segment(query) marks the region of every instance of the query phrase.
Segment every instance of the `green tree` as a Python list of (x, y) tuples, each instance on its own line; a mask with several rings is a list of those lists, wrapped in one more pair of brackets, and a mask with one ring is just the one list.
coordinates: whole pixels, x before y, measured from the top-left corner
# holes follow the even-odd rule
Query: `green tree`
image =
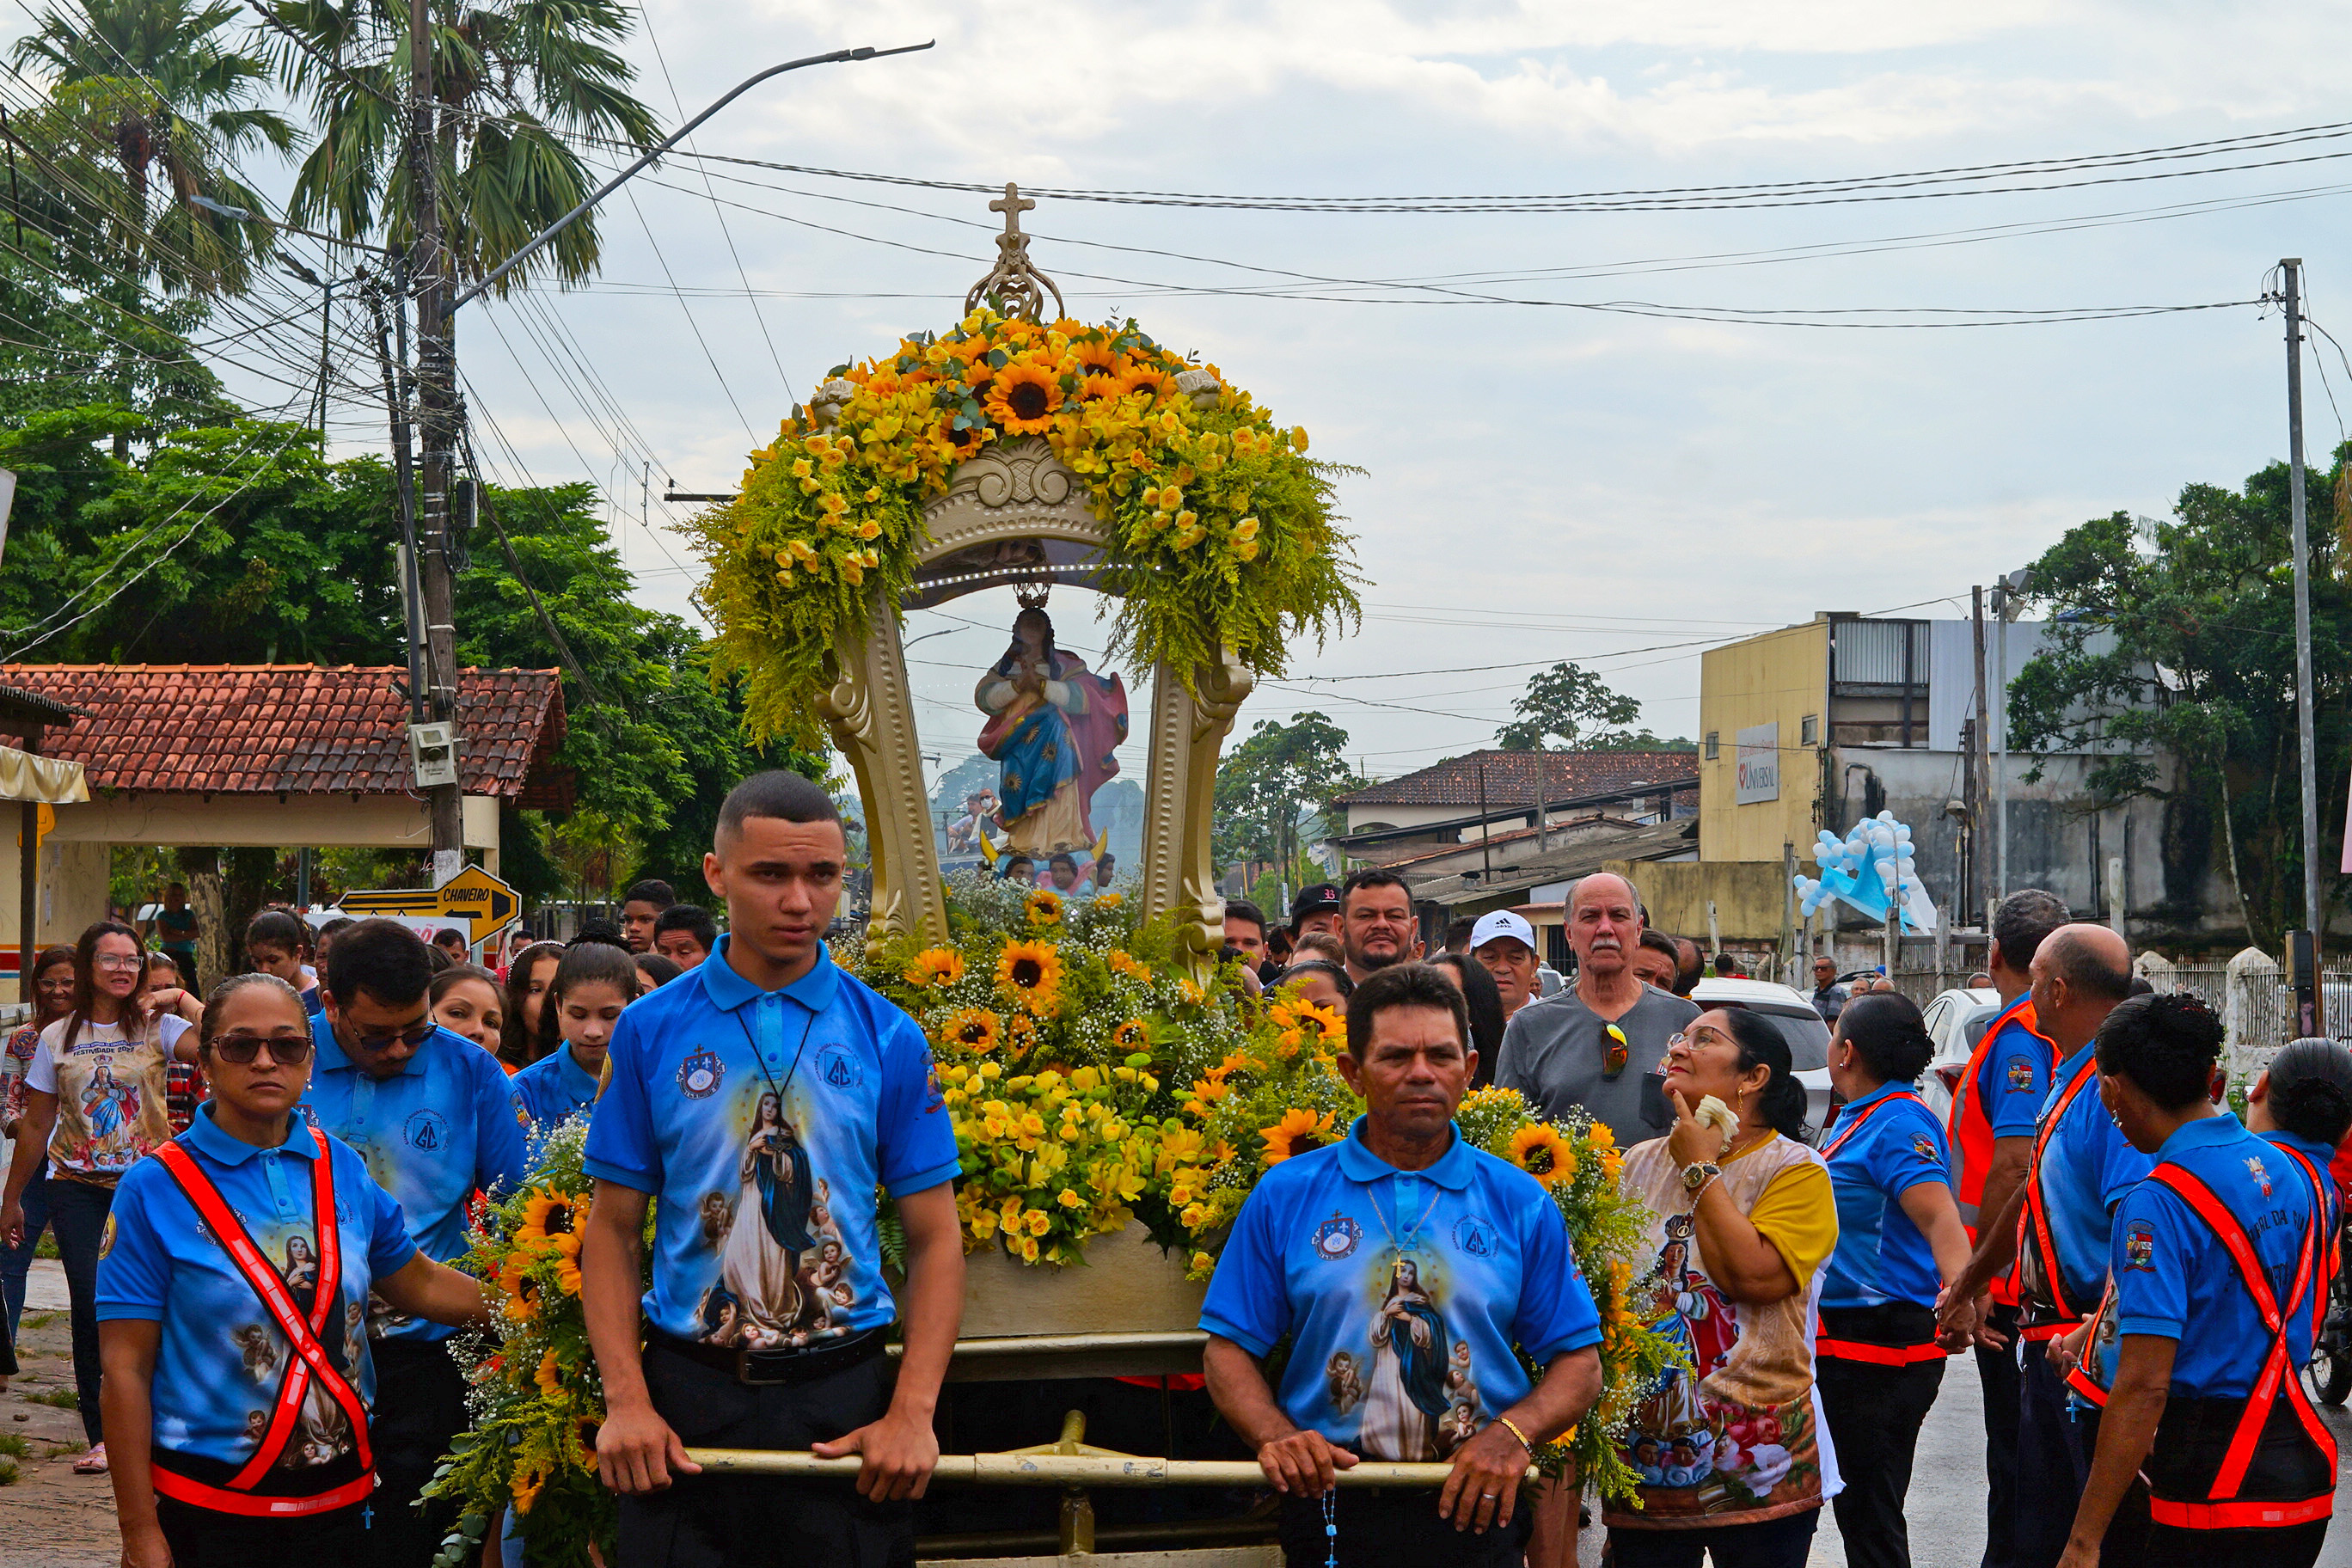
[[(656, 116), (625, 90), (635, 72), (612, 46), (626, 36), (632, 12), (615, 0), (433, 0), (433, 89), (436, 104), (436, 180), (442, 229), (460, 278), (480, 278), (587, 195), (596, 182), (566, 137), (615, 140), (644, 147), (658, 138)], [(289, 89), (310, 103), (320, 138), (299, 169), (288, 209), (295, 221), (403, 246), (412, 239), (406, 139), (410, 10), (407, 0), (278, 0), (268, 8), (283, 39), (277, 59)], [(600, 254), (600, 228), (593, 213), (576, 222), (501, 284), (501, 290), (534, 275), (579, 283), (594, 273)]]
[(1526, 692), (1512, 704), (1517, 719), (1497, 731), (1497, 745), (1508, 750), (1633, 750), (1631, 727), (1640, 716), (1640, 703), (1610, 689), (1599, 677), (1571, 662), (1562, 661), (1531, 677)]
[(1301, 858), (1300, 817), (1311, 812), (1329, 812), (1332, 798), (1360, 782), (1346, 763), (1348, 735), (1321, 712), (1295, 713), (1288, 725), (1265, 719), (1220, 763), (1215, 782), (1213, 856), (1221, 864), (1242, 861), (1294, 868)]
[[(266, 225), (234, 219), (201, 204), (200, 197), (246, 211), (264, 210), (263, 198), (232, 172), (231, 155), (265, 147), (289, 153), (299, 140), (292, 124), (257, 102), (270, 77), (268, 62), (236, 47), (224, 34), (243, 14), (230, 0), (79, 0), (72, 15), (52, 8), (11, 49), (15, 64), (47, 74), (54, 100), (27, 131), (27, 140), (57, 147), (50, 166), (63, 189), (101, 225), (116, 254), (131, 264), (123, 279), (131, 303), (145, 275), (173, 293), (243, 292), (252, 262), (271, 250), (272, 233)], [(75, 163), (110, 160), (119, 178), (104, 189), (70, 175)]]
[[(2198, 881), (2218, 856), (2251, 942), (2270, 948), (2285, 927), (2300, 925), (2302, 860), (2287, 468), (2275, 462), (2249, 479), (2241, 491), (2200, 483), (2183, 488), (2170, 521), (2135, 520), (2120, 512), (2074, 527), (2034, 565), (2032, 598), (2052, 614), (2042, 649), (2011, 681), (2010, 707), (2013, 745), (2023, 751), (2092, 752), (2088, 787), (2100, 805), (2140, 796), (2168, 800), (2166, 916), (2186, 925), (2199, 917)], [(2315, 473), (2310, 485), (2313, 638), (2324, 864), (2335, 865), (2352, 723), (2343, 710), (2352, 678), (2352, 587), (2343, 579), (2348, 555), (2336, 531), (2336, 484)], [(2338, 449), (2336, 477), (2342, 478), (2348, 447)]]

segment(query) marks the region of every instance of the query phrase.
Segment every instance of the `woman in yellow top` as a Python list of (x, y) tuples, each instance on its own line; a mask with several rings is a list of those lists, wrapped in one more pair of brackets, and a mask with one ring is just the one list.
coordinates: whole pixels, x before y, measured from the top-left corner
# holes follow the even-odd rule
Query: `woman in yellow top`
[[(1814, 1398), (1813, 1344), (1817, 1275), (1836, 1247), (1837, 1214), (1826, 1164), (1807, 1142), (1804, 1091), (1794, 1077), (1788, 1045), (1766, 1017), (1738, 1008), (1705, 1012), (1670, 1040), (1662, 1086), (1678, 1117), (1670, 1133), (1627, 1151), (1621, 1183), (1651, 1209), (1654, 1267), (1634, 1295), (1652, 1324), (1687, 1351), (1690, 1368), (1669, 1371), (1643, 1397), (1629, 1423), (1624, 1458), (1641, 1479), (1642, 1510), (1610, 1508), (1605, 1514), (1616, 1568), (1697, 1568), (1705, 1552), (1745, 1568), (1798, 1568), (1805, 1562), (1822, 1502), (1837, 1489), (1834, 1457)], [(1698, 1113), (1710, 1096), (1737, 1116), (1736, 1130)]]

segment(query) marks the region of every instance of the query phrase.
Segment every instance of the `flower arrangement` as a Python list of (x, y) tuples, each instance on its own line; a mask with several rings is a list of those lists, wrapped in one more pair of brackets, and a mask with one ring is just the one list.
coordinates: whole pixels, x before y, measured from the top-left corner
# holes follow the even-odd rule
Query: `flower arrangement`
[(587, 1564), (593, 1549), (604, 1563), (614, 1560), (615, 1515), (613, 1499), (598, 1477), (594, 1436), (605, 1411), (580, 1300), (579, 1247), (593, 1184), (582, 1169), (586, 1119), (577, 1118), (551, 1134), (541, 1167), (521, 1192), (486, 1207), (471, 1234), (472, 1247), (457, 1267), (503, 1289), (503, 1310), (490, 1331), (460, 1335), (453, 1346), (468, 1371), (470, 1423), (425, 1489), (425, 1495), (456, 1501), (462, 1516), (436, 1559), (439, 1568), (459, 1568), (479, 1557), (482, 1539), (502, 1509), (509, 1511), (532, 1563)]
[(950, 489), (957, 465), (993, 445), (1038, 438), (1087, 484), (1089, 505), (1107, 530), (1103, 586), (1121, 602), (1108, 644), (1113, 658), (1167, 664), (1187, 685), (1226, 647), (1255, 672), (1280, 675), (1291, 643), (1336, 629), (1360, 610), (1344, 533), (1332, 509), (1336, 466), (1309, 462), (1304, 428), (1285, 429), (1212, 366), (1195, 366), (1158, 345), (1134, 323), (1034, 322), (982, 307), (944, 335), (913, 334), (890, 356), (835, 367), (814, 412), (796, 407), (772, 445), (752, 453), (738, 500), (698, 514), (696, 548), (710, 567), (705, 594), (720, 628), (713, 673), (744, 675), (748, 723), (758, 736), (818, 743), (813, 700), (829, 685), (828, 655), (864, 638), (877, 604), (893, 613), (912, 579), (924, 532), (923, 504)]

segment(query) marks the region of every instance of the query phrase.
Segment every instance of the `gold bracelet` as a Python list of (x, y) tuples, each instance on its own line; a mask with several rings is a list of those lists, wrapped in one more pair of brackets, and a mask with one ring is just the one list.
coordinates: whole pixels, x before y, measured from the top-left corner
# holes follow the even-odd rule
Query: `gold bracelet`
[(1507, 1415), (1496, 1415), (1496, 1421), (1501, 1425), (1520, 1443), (1525, 1450), (1531, 1454), (1534, 1446), (1526, 1434)]

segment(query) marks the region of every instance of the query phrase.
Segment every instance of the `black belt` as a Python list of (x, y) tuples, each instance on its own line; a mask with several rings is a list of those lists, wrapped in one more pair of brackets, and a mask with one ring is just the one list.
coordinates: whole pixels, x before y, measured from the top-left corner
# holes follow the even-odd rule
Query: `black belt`
[(785, 1350), (730, 1347), (687, 1340), (656, 1330), (647, 1330), (647, 1343), (728, 1374), (746, 1386), (770, 1386), (804, 1384), (852, 1369), (883, 1353), (888, 1345), (885, 1330), (876, 1327), (820, 1348)]

